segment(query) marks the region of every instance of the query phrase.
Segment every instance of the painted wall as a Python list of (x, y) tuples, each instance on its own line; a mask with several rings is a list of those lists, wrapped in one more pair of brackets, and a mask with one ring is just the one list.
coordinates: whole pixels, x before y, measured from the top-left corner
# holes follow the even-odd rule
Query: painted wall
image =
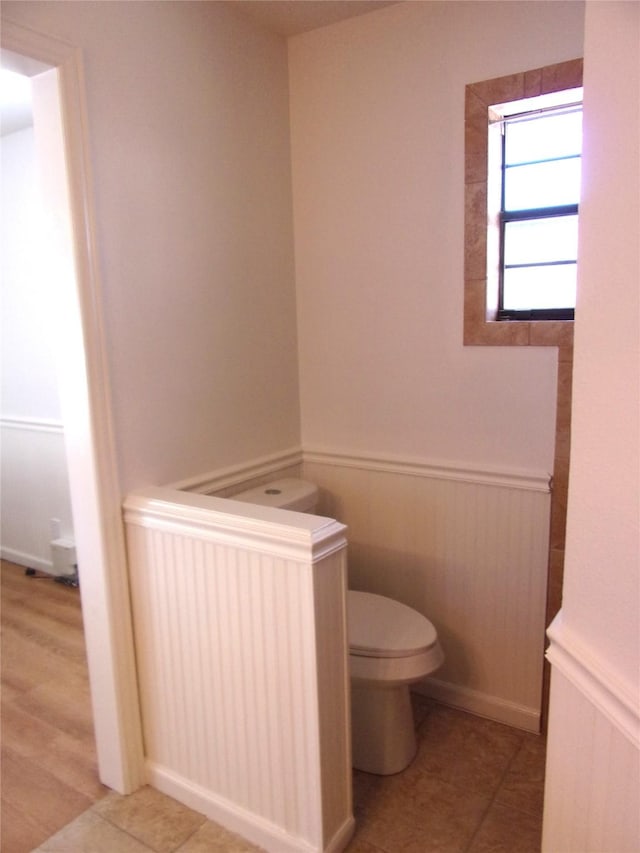
[(530, 493), (508, 477), (530, 471), (543, 483), (553, 467), (558, 352), (554, 348), (463, 347), (464, 85), (582, 56), (584, 6), (580, 3), (425, 3), (403, 3), (289, 40), (294, 207), (302, 431), (306, 474), (321, 483), (324, 512), (349, 525), (349, 583), (355, 588), (389, 595), (428, 615), (441, 635), (446, 663), (421, 689), (454, 705), (535, 731), (540, 720), (549, 519), (548, 496)]
[[(42, 213), (34, 146), (33, 127), (3, 136), (0, 142), (2, 181), (0, 228), (1, 318), (0, 468), (2, 503), (2, 556), (20, 564), (47, 571), (52, 569), (51, 538), (74, 536), (58, 390), (54, 340), (58, 331), (52, 319), (55, 314), (51, 284), (44, 261)], [(52, 532), (51, 519), (58, 519), (59, 526)]]
[[(592, 640), (626, 683), (638, 685), (640, 643), (638, 554), (640, 511), (640, 412), (638, 398), (640, 355), (640, 256), (637, 249), (640, 230), (640, 81), (639, 77), (640, 9), (634, 2), (596, 3), (589, 13), (589, 63), (585, 72), (585, 177), (582, 204), (580, 240), (581, 271), (575, 332), (572, 448), (563, 616), (583, 636)], [(614, 49), (619, 60), (610, 62)]]
[(0, 141), (2, 176), (2, 217), (0, 221), (2, 248), (0, 259), (2, 277), (1, 394), (0, 400), (2, 416), (45, 419), (57, 421), (61, 419), (53, 343), (56, 330), (51, 327), (51, 293), (47, 285), (47, 271), (38, 248), (42, 246), (43, 236), (42, 214), (35, 157), (34, 131), (32, 127), (2, 137)]
[(578, 298), (575, 329), (572, 443), (563, 606), (551, 632), (552, 681), (543, 850), (586, 853), (604, 850), (636, 851), (640, 842), (640, 628), (639, 621), (640, 419), (638, 392), (640, 381), (640, 258), (637, 251), (640, 220), (640, 6), (631, 2), (594, 2), (587, 5), (585, 41), (584, 177), (581, 207)]
[[(297, 37), (289, 42), (302, 432), (305, 446), (373, 451), (538, 472), (552, 470), (556, 364), (554, 350), (462, 348), (463, 84), (582, 54), (582, 3), (408, 3)], [(286, 52), (282, 39), (259, 31), (219, 3), (13, 3), (3, 3), (4, 16), (78, 44), (84, 49), (99, 245), (122, 488), (169, 482), (299, 444), (295, 303), (291, 230)]]
[[(292, 39), (288, 58), (283, 40), (258, 31), (225, 7), (208, 3), (9, 3), (3, 5), (5, 16), (82, 46), (85, 59), (98, 234), (122, 489), (186, 478), (289, 448), (300, 443), (297, 369), (302, 383), (302, 437), (306, 448), (328, 450), (331, 472), (317, 467), (342, 508), (336, 515), (350, 524), (363, 512), (368, 520), (353, 537), (350, 570), (354, 583), (404, 599), (433, 616), (434, 597), (443, 603), (433, 620), (449, 636), (451, 681), (485, 709), (501, 703), (529, 719), (538, 714), (543, 627), (526, 596), (520, 596), (514, 623), (527, 622), (528, 678), (514, 693), (504, 687), (502, 660), (492, 648), (510, 649), (508, 637), (485, 636), (484, 645), (462, 635), (451, 581), (473, 578), (487, 595), (473, 600), (478, 615), (496, 598), (496, 580), (509, 570), (509, 558), (482, 557), (482, 570), (466, 556), (462, 573), (457, 549), (418, 542), (422, 508), (407, 536), (398, 513), (386, 513), (388, 476), (368, 476), (382, 458), (385, 472), (399, 474), (394, 493), (411, 502), (416, 475), (443, 459), (446, 478), (458, 483), (460, 469), (489, 471), (488, 494), (504, 472), (532, 471), (541, 480), (552, 469), (557, 359), (554, 349), (462, 348), (464, 84), (582, 55), (582, 3), (406, 3)], [(517, 581), (532, 577), (537, 600), (544, 598), (545, 553), (523, 559)], [(368, 455), (365, 478), (372, 485), (364, 508), (355, 468), (344, 465), (340, 452)], [(450, 500), (440, 530), (456, 531), (472, 513), (466, 502)], [(472, 661), (493, 659), (492, 683), (479, 683)], [(294, 289), (290, 166), (293, 170), (297, 293)], [(549, 517), (542, 511), (534, 540), (545, 544)], [(484, 533), (477, 512), (465, 542)], [(290, 162), (288, 136), (289, 86), (292, 137)], [(395, 566), (408, 569), (390, 583)]]
[(557, 355), (554, 349), (462, 347), (464, 84), (582, 56), (583, 10), (582, 3), (404, 3), (289, 40), (293, 170), (303, 446), (384, 455), (550, 473), (553, 457)]
[(114, 408), (115, 431), (123, 493), (147, 483), (163, 483), (299, 445), (299, 428), (288, 123), (287, 54), (283, 39), (260, 31), (221, 4), (192, 2), (81, 2), (3, 3), (3, 16), (83, 48), (97, 229)]

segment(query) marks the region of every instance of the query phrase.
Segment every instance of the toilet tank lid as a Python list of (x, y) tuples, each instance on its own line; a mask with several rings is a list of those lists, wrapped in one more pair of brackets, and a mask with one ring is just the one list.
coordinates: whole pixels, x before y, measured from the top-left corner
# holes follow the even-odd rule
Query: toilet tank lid
[(282, 478), (236, 494), (231, 496), (231, 499), (266, 506), (303, 511), (308, 511), (314, 508), (317, 501), (318, 490), (316, 484), (297, 478)]
[(417, 654), (429, 648), (438, 642), (437, 632), (429, 620), (411, 607), (387, 597), (365, 592), (348, 590), (348, 627), (350, 652), (364, 656), (387, 657), (403, 657)]

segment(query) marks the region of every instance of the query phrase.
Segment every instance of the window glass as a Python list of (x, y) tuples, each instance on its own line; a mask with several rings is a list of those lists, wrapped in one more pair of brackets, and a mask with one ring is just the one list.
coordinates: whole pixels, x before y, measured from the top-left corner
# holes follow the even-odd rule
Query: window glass
[(577, 257), (578, 229), (578, 215), (568, 215), (537, 219), (518, 220), (505, 223), (505, 237), (504, 266), (549, 263), (571, 260), (575, 261)]
[(503, 134), (503, 174), (501, 223), (502, 254), (500, 310), (511, 319), (518, 312), (562, 312), (562, 316), (571, 317), (575, 304), (578, 215), (581, 175), (582, 114), (581, 105), (538, 105), (534, 111), (524, 113), (525, 105), (516, 103), (509, 105), (514, 111), (504, 115), (501, 126)]
[(544, 162), (531, 165), (514, 166), (505, 168), (504, 207), (506, 211), (533, 209), (579, 203), (580, 190), (580, 158)]
[(522, 311), (566, 308), (575, 306), (576, 294), (576, 263), (549, 266), (521, 267), (505, 269), (503, 283), (503, 309), (509, 311)]
[(572, 112), (539, 114), (530, 118), (519, 117), (507, 121), (505, 144), (505, 165), (521, 164), (580, 155), (582, 144), (582, 112), (580, 108)]

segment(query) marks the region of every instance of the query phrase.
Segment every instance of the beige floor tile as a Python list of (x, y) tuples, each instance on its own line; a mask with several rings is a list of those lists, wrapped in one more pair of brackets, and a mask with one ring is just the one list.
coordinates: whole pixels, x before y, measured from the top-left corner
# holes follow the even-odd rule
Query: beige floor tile
[(191, 836), (206, 821), (203, 816), (150, 787), (145, 787), (126, 797), (111, 793), (94, 805), (95, 812), (114, 825), (130, 834), (157, 853), (172, 853)]
[(421, 774), (413, 773), (409, 775), (405, 772), (388, 778), (373, 793), (363, 805), (358, 819), (358, 836), (388, 852), (425, 853), (432, 850), (441, 853), (459, 853), (465, 850), (489, 805), (490, 798), (480, 793), (462, 790), (447, 782)]
[(469, 853), (540, 853), (541, 845), (542, 825), (541, 818), (520, 810), (506, 807), (499, 804), (493, 804), (469, 848)]
[(419, 729), (424, 722), (429, 713), (436, 707), (435, 701), (427, 697), (415, 693), (411, 693), (411, 698), (414, 721), (416, 729)]
[(262, 853), (263, 848), (254, 845), (213, 822), (207, 821), (178, 849), (177, 853)]
[(150, 848), (123, 831), (114, 826), (91, 810), (86, 812), (41, 845), (32, 853), (150, 853)]
[(408, 771), (415, 772), (420, 771), (433, 778), (448, 782), (462, 789), (485, 794), (495, 794), (506, 770), (522, 743), (525, 734), (505, 725), (438, 705), (427, 716), (418, 733), (418, 755)]
[(541, 817), (543, 809), (546, 745), (544, 738), (532, 735), (525, 737), (519, 750), (509, 767), (496, 796), (496, 802), (502, 805), (517, 808)]
[(354, 838), (346, 849), (346, 853), (387, 853), (381, 848), (374, 845), (356, 836)]

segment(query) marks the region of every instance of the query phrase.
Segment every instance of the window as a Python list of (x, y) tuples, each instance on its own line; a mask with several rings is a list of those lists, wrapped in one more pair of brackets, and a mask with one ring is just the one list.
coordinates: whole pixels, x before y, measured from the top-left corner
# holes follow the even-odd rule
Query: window
[[(553, 307), (547, 308), (549, 319), (540, 319), (527, 304), (526, 314), (515, 315), (515, 319), (501, 318), (501, 222), (502, 123), (506, 116), (550, 106), (557, 107), (567, 103), (566, 91), (582, 87), (582, 59), (576, 59), (551, 65), (468, 84), (465, 90), (465, 163), (464, 286), (464, 344), (475, 346), (559, 346), (564, 359), (570, 358), (573, 340), (573, 322), (569, 319), (554, 319)], [(508, 262), (530, 266), (558, 260), (571, 261), (566, 255), (543, 258), (526, 256), (515, 260), (509, 251)], [(543, 270), (546, 275), (535, 280), (550, 281), (549, 269), (563, 265), (549, 263)], [(510, 224), (508, 237), (523, 230), (525, 225)], [(542, 104), (528, 99), (556, 96), (552, 103)], [(538, 237), (537, 246), (547, 245), (546, 238)], [(511, 297), (510, 287), (507, 281), (507, 306)], [(513, 102), (519, 102), (520, 106), (506, 110)], [(542, 229), (542, 224), (530, 223), (530, 227)], [(521, 279), (534, 272), (519, 273)], [(566, 214), (564, 222), (560, 223), (567, 230)], [(554, 316), (571, 316), (569, 312)], [(515, 165), (510, 171), (517, 173)]]
[(488, 180), (500, 181), (499, 244), (499, 290), (497, 319), (573, 319), (575, 306), (580, 168), (582, 141), (582, 89), (494, 106), (489, 111), (490, 132), (500, 134), (500, 173), (489, 175)]

